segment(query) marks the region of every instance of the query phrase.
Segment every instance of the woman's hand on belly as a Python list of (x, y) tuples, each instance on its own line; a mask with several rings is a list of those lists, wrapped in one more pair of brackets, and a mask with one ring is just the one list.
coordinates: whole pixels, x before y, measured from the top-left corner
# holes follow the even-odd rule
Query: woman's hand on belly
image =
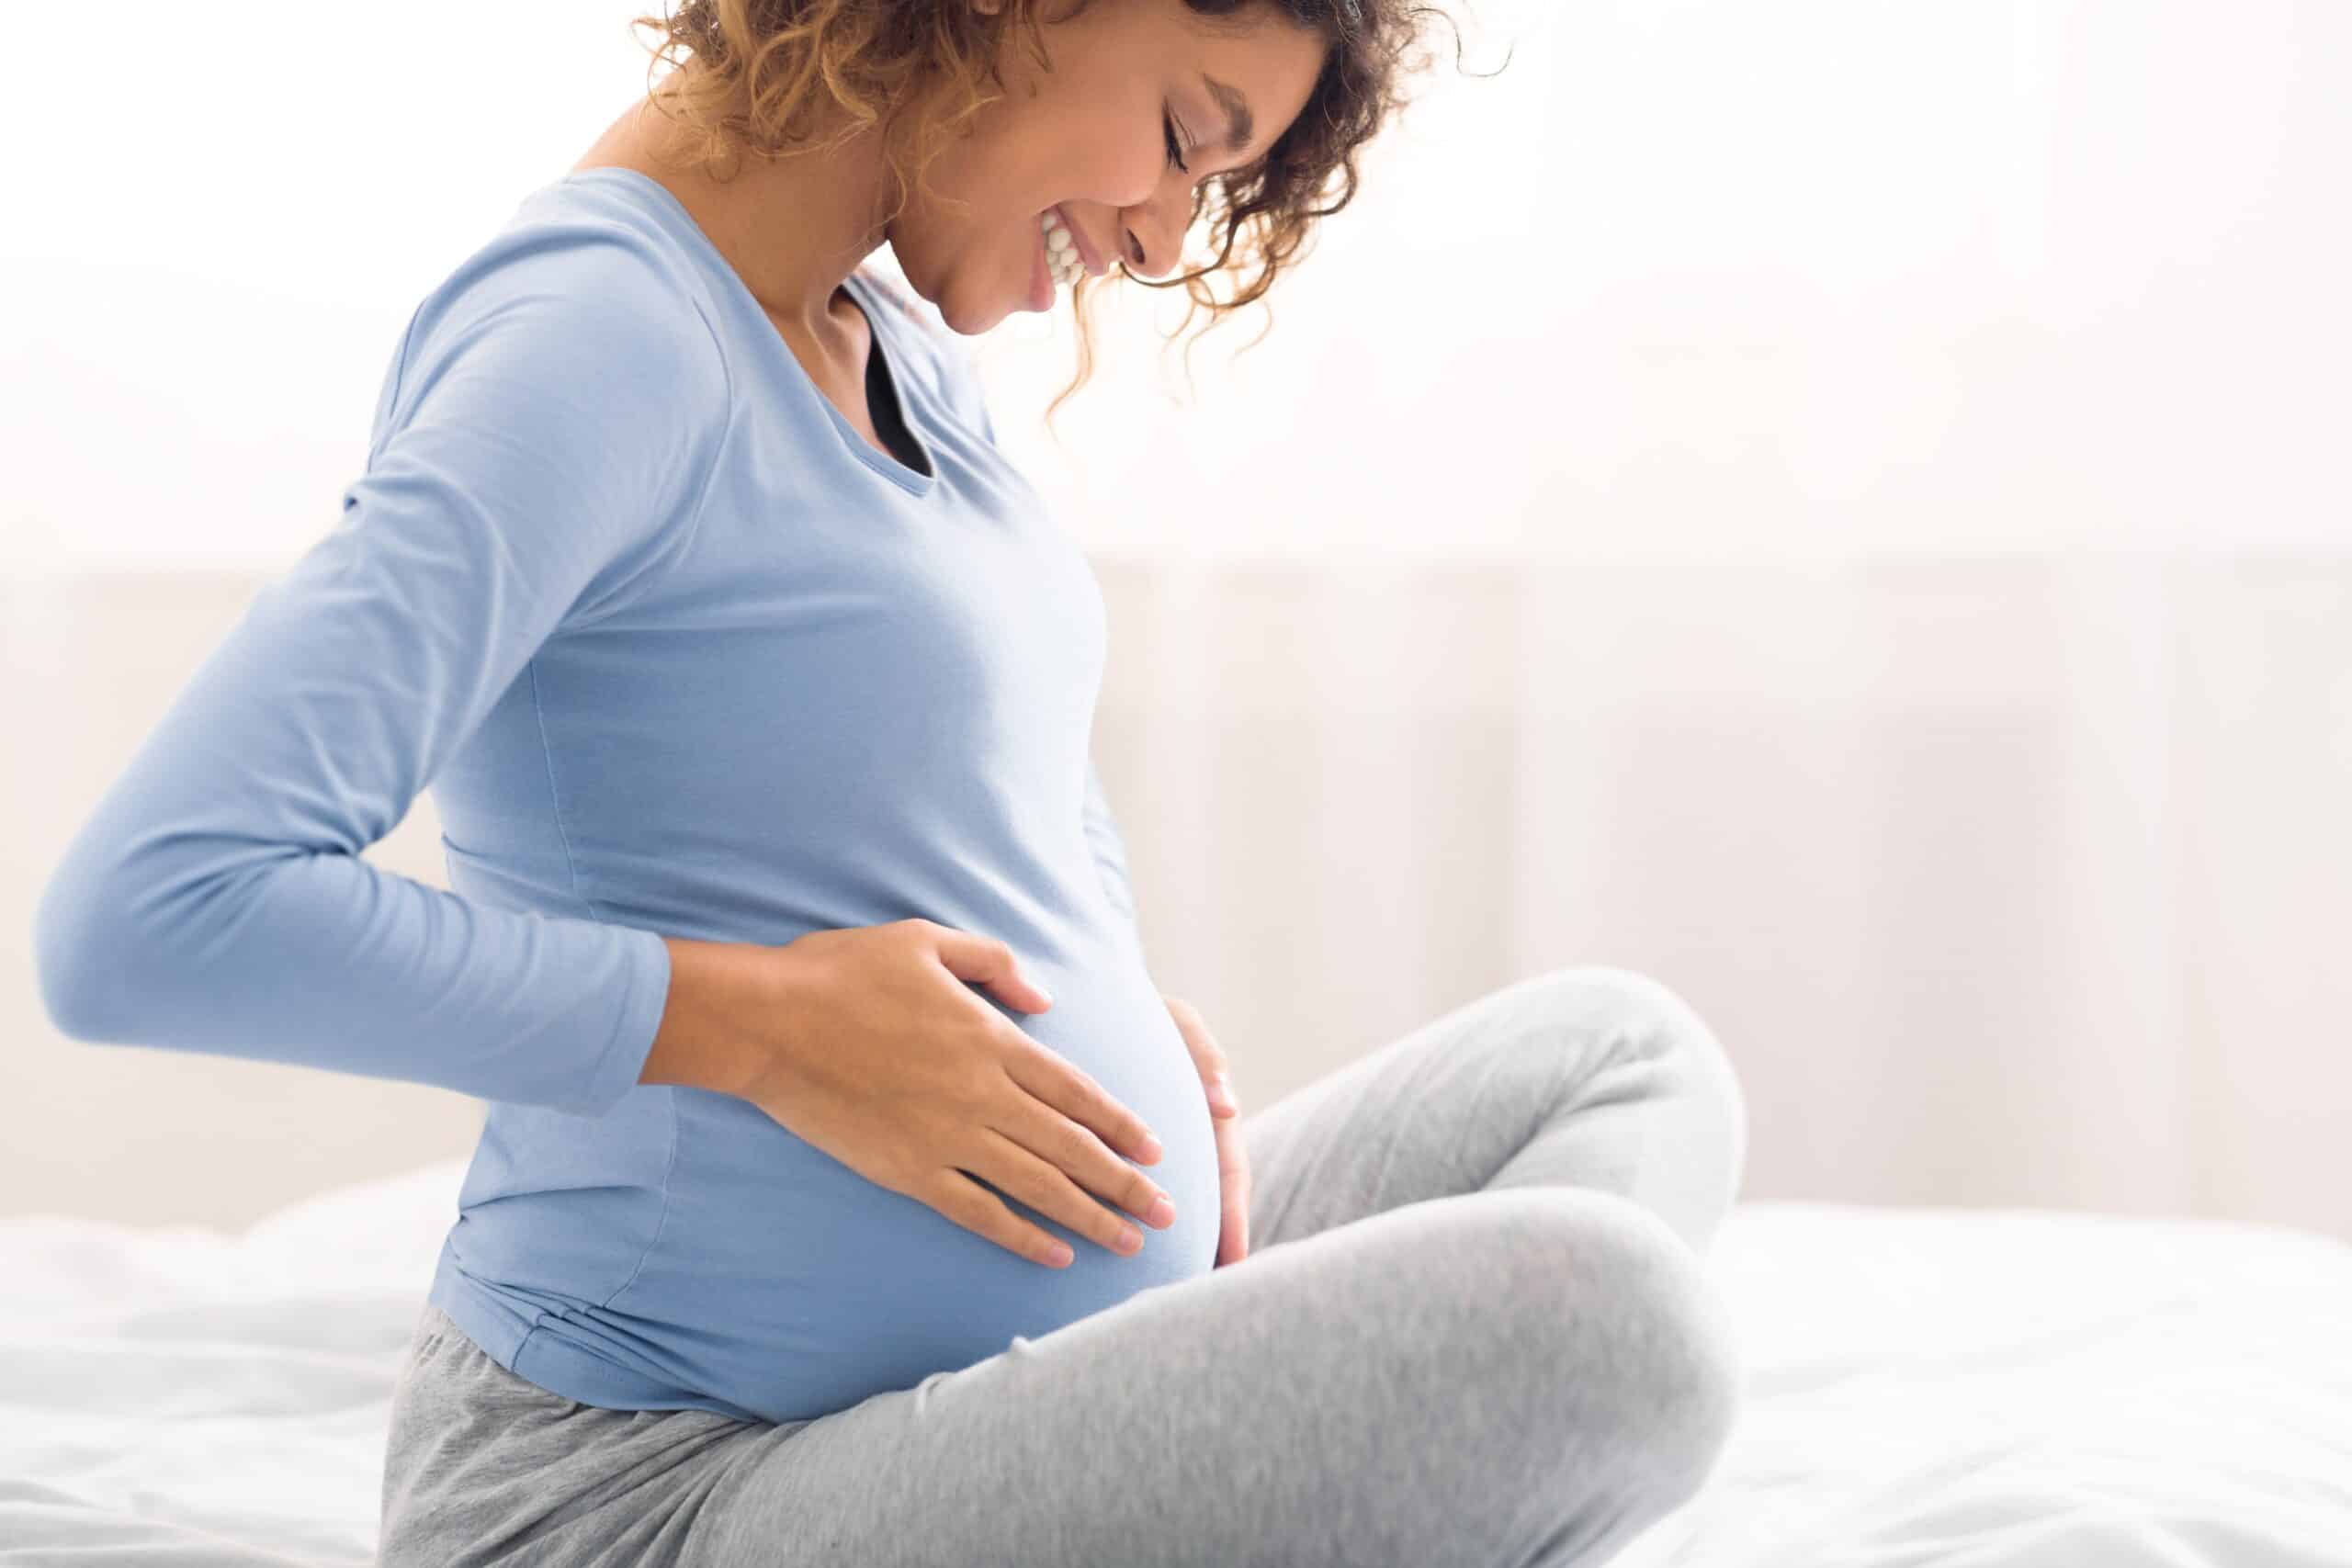
[(1239, 1262), (1247, 1256), (1250, 1175), (1241, 1134), (1240, 1110), (1229, 1082), (1227, 1060), (1195, 1008), (1181, 998), (1162, 997), (1201, 1073), (1215, 1127), (1222, 1197), (1222, 1223), (1215, 1268)]
[(813, 931), (779, 948), (763, 949), (763, 995), (735, 998), (728, 1015), (741, 1032), (748, 1069), (730, 1091), (865, 1179), (914, 1200), (1014, 1254), (1058, 1269), (1075, 1261), (1069, 1246), (1015, 1213), (971, 1178), (977, 1176), (1071, 1230), (1125, 1256), (1141, 1248), (1142, 1235), (1088, 1194), (1092, 1193), (1163, 1230), (1175, 1221), (1173, 1202), (1156, 1182), (1119, 1156), (1153, 1164), (1163, 1153), (1148, 1126), (1091, 1076), (994, 1010), (964, 982), (982, 983), (1017, 1010), (1041, 1014), (1053, 1001), (1022, 976), (1009, 944), (919, 918), (880, 925)]

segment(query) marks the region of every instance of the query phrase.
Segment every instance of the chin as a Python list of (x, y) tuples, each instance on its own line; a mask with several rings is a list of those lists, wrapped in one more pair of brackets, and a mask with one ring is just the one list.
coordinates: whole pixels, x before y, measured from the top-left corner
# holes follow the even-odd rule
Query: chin
[(957, 289), (938, 289), (938, 281), (931, 277), (921, 277), (906, 269), (906, 261), (900, 261), (899, 266), (916, 293), (924, 296), (950, 332), (972, 340), (1012, 313), (1011, 310), (989, 312), (984, 305), (977, 310), (967, 305)]
[(978, 319), (956, 304), (934, 299), (931, 301), (938, 310), (942, 322), (959, 335), (977, 336), (986, 333), (1002, 321), (1009, 312), (1001, 311), (985, 321)]
[(996, 321), (976, 324), (963, 318), (959, 312), (942, 307), (940, 310), (940, 318), (943, 323), (959, 335), (971, 336), (980, 335), (997, 324)]

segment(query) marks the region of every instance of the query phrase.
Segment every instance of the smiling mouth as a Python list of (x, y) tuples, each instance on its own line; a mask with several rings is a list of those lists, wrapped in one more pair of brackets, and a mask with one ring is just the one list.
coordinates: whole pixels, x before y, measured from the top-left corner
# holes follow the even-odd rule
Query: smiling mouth
[(1073, 265), (1070, 269), (1099, 279), (1107, 270), (1107, 265), (1087, 236), (1078, 229), (1067, 211), (1057, 203), (1041, 215), (1040, 221), (1046, 231), (1050, 254), (1055, 248), (1055, 236), (1057, 231), (1069, 242), (1059, 248), (1068, 253), (1067, 261)]

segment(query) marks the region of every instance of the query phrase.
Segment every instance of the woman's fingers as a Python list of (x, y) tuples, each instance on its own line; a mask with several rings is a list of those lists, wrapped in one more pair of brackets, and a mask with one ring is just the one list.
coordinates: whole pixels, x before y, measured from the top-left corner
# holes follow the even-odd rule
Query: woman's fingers
[(1219, 1072), (1206, 1081), (1207, 1100), (1214, 1114), (1225, 1119), (1238, 1118), (1240, 1109), (1226, 1075)]
[(1041, 1227), (1018, 1218), (1007, 1205), (961, 1169), (948, 1169), (924, 1192), (918, 1194), (922, 1201), (951, 1221), (1012, 1253), (1049, 1268), (1064, 1268), (1075, 1261), (1074, 1249)]
[(1221, 1200), (1220, 1232), (1215, 1267), (1238, 1263), (1248, 1256), (1250, 1175), (1239, 1122), (1240, 1109), (1227, 1074), (1226, 1057), (1195, 1009), (1179, 998), (1162, 997), (1200, 1071), (1211, 1112), (1219, 1162)]
[(1241, 1112), (1228, 1077), (1227, 1059), (1195, 1008), (1182, 998), (1163, 996), (1163, 1000), (1200, 1072), (1213, 1113), (1225, 1118), (1236, 1117)]
[(1239, 1262), (1248, 1255), (1250, 1176), (1239, 1120), (1225, 1120), (1214, 1124), (1219, 1159), (1222, 1210), (1216, 1267)]
[(899, 924), (922, 927), (940, 963), (960, 979), (983, 983), (1008, 1005), (1026, 1013), (1041, 1013), (1052, 1006), (1052, 998), (1023, 974), (1011, 945), (1003, 941), (965, 931), (923, 919), (911, 919)]
[[(1007, 1077), (1031, 1098), (1096, 1135), (1106, 1156), (1113, 1149), (1144, 1164), (1158, 1163), (1165, 1150), (1143, 1119), (1109, 1093), (1098, 1081), (1064, 1057), (1008, 1024), (1001, 1033), (1009, 1048), (1000, 1061)], [(1106, 1174), (1112, 1174), (1112, 1163), (1081, 1145), (1075, 1151)]]
[(1004, 1192), (1116, 1254), (1131, 1256), (1142, 1249), (1142, 1229), (1099, 1203), (1059, 1168), (1007, 1136), (991, 1129), (987, 1134), (995, 1145), (991, 1155), (984, 1158), (985, 1168), (978, 1171)]
[[(1062, 1185), (1039, 1187), (1040, 1176), (1030, 1171), (1031, 1188), (1005, 1190), (1082, 1233), (1092, 1235), (1113, 1222), (1107, 1215), (1101, 1224), (1088, 1224), (1091, 1216), (1104, 1213), (1085, 1195), (1090, 1191), (1158, 1229), (1173, 1224), (1173, 1198), (1146, 1174), (1125, 1161), (1088, 1129), (1054, 1111), (1050, 1106), (1024, 1094), (1008, 1101), (981, 1130), (1037, 1160), (1039, 1169), (1057, 1172), (1068, 1178)], [(1032, 1189), (1052, 1195), (1052, 1202), (1041, 1202), (1032, 1195)], [(994, 1168), (982, 1173), (996, 1179)]]

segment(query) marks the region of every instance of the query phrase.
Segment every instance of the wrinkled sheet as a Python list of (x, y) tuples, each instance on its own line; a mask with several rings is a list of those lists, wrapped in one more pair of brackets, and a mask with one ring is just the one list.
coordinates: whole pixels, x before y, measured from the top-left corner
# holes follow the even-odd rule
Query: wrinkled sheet
[[(1748, 1202), (1734, 1210), (1708, 1262), (1740, 1321), (1748, 1384), (1745, 1414), (1707, 1487), (1613, 1560), (1638, 1568), (2352, 1568), (2352, 1245), (2294, 1229), (2059, 1213)], [(0, 1221), (0, 1564), (351, 1565), (372, 1563), (389, 1399), (465, 1169), (455, 1159), (303, 1201), (232, 1238), (195, 1227), (141, 1229), (49, 1215)]]

